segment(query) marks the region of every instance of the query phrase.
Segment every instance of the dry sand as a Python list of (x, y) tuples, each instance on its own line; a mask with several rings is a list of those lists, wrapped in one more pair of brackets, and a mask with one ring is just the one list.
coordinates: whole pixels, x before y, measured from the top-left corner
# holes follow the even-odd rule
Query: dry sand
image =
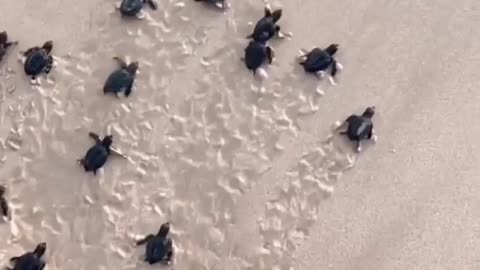
[[(362, 0), (289, 1), (269, 3), (284, 8), (281, 26), (295, 35), (292, 39), (271, 42), (278, 58), (268, 69), (269, 77), (262, 82), (253, 79), (240, 60), (253, 22), (262, 16), (264, 1), (231, 1), (232, 8), (224, 14), (192, 1), (159, 1), (160, 11), (149, 13), (145, 21), (123, 21), (114, 9), (115, 2), (88, 0), (74, 2), (17, 0), (2, 2), (0, 24), (19, 45), (6, 56), (1, 66), (0, 137), (2, 141), (0, 183), (8, 186), (8, 197), (13, 213), (11, 222), (0, 224), (0, 262), (33, 248), (39, 241), (46, 241), (48, 269), (152, 269), (141, 261), (143, 249), (132, 246), (134, 237), (157, 231), (162, 222), (170, 220), (177, 251), (175, 269), (235, 270), (240, 269), (478, 269), (480, 251), (478, 218), (480, 199), (474, 195), (479, 186), (479, 130), (477, 118), (480, 113), (478, 87), (480, 2), (471, 0), (403, 1)], [(351, 151), (351, 145), (336, 137), (329, 140), (332, 124), (353, 112), (360, 113), (366, 106), (375, 105), (378, 111), (374, 118), (379, 141), (358, 156)], [(335, 86), (305, 74), (295, 62), (299, 48), (325, 47), (334, 41), (341, 45), (337, 58), (344, 66)], [(85, 173), (75, 162), (92, 144), (87, 132), (114, 133), (114, 145), (130, 156), (130, 161), (112, 157), (98, 177)], [(17, 59), (18, 52), (53, 39), (56, 66), (40, 87), (31, 87)], [(113, 55), (140, 61), (140, 71), (132, 97), (118, 100), (100, 93), (105, 79), (115, 66)]]

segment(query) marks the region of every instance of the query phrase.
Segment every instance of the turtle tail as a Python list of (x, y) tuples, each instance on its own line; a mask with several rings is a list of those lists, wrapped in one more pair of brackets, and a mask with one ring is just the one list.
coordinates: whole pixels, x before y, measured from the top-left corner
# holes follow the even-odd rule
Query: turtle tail
[(248, 39), (252, 39), (253, 37), (253, 33), (247, 36), (245, 37)]

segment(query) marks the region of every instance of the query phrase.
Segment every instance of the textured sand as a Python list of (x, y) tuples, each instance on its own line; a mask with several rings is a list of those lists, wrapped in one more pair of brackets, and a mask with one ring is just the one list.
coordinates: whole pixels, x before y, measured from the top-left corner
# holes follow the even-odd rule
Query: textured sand
[[(295, 34), (291, 40), (272, 41), (277, 58), (267, 70), (269, 77), (262, 82), (254, 79), (240, 60), (253, 23), (263, 14), (264, 1), (231, 2), (232, 8), (223, 14), (192, 1), (161, 1), (157, 13), (146, 9), (149, 16), (145, 21), (123, 21), (114, 9), (115, 2), (87, 0), (67, 4), (58, 0), (38, 1), (19, 0), (2, 3), (0, 24), (19, 45), (6, 56), (1, 65), (0, 100), (1, 182), (9, 187), (7, 196), (13, 210), (12, 221), (0, 224), (0, 263), (33, 247), (40, 241), (48, 242), (47, 259), (49, 269), (151, 269), (141, 261), (143, 250), (133, 246), (134, 237), (156, 231), (162, 222), (170, 220), (177, 251), (175, 269), (436, 269), (479, 269), (478, 217), (480, 200), (476, 194), (479, 172), (477, 115), (480, 115), (477, 70), (480, 64), (479, 13), (480, 3), (471, 0), (403, 1), (289, 1), (269, 3), (274, 7), (283, 6), (284, 15), (280, 22), (284, 30)], [(331, 138), (331, 126), (352, 112), (359, 113), (367, 106), (376, 105), (378, 112), (374, 119), (379, 139), (376, 146), (366, 146), (362, 155), (353, 154), (350, 144), (337, 137)], [(333, 42), (341, 44), (337, 58), (345, 68), (338, 76), (337, 86), (305, 74), (295, 62), (300, 48), (324, 47)], [(92, 144), (87, 132), (113, 133), (115, 146), (127, 154), (131, 159), (112, 158), (98, 177), (85, 173), (75, 162)], [(31, 87), (17, 58), (20, 51), (53, 39), (56, 66), (40, 87)], [(140, 70), (132, 97), (120, 100), (100, 93), (105, 79), (115, 66), (113, 55), (140, 61)]]

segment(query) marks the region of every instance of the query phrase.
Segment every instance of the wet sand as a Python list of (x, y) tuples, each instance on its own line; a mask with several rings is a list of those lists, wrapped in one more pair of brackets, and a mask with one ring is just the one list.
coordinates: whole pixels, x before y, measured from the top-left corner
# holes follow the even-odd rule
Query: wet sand
[[(0, 224), (0, 262), (31, 249), (40, 241), (46, 241), (48, 269), (151, 269), (143, 261), (143, 248), (133, 247), (134, 237), (157, 231), (161, 223), (170, 220), (177, 253), (174, 269), (478, 269), (478, 223), (474, 220), (480, 200), (474, 195), (478, 184), (478, 135), (476, 116), (480, 114), (477, 72), (480, 43), (477, 27), (480, 4), (473, 1), (411, 1), (396, 3), (385, 1), (311, 1), (271, 2), (272, 7), (284, 7), (280, 26), (294, 38), (270, 42), (276, 53), (275, 63), (266, 69), (270, 77), (262, 81), (255, 80), (240, 60), (253, 23), (263, 15), (264, 1), (234, 2), (225, 14), (191, 1), (159, 1), (160, 11), (147, 10), (146, 21), (122, 20), (114, 8), (115, 2), (87, 0), (68, 5), (56, 0), (35, 3), (23, 0), (5, 4), (11, 10), (0, 18), (0, 24), (19, 45), (4, 58), (1, 65), (0, 139), (1, 183), (7, 185), (7, 194), (13, 213), (11, 222)], [(360, 155), (354, 153), (350, 144), (338, 136), (332, 137), (332, 124), (371, 105), (378, 107), (374, 120), (379, 139), (376, 145), (369, 144)], [(306, 74), (295, 61), (299, 48), (325, 47), (334, 42), (341, 44), (337, 59), (344, 67), (334, 85)], [(113, 133), (115, 145), (131, 158), (112, 158), (98, 176), (85, 172), (75, 163), (93, 143), (87, 132)], [(18, 59), (19, 52), (53, 39), (56, 66), (40, 86), (31, 86)], [(127, 100), (103, 95), (102, 86), (109, 73), (116, 68), (113, 55), (140, 61), (140, 69), (132, 95)]]

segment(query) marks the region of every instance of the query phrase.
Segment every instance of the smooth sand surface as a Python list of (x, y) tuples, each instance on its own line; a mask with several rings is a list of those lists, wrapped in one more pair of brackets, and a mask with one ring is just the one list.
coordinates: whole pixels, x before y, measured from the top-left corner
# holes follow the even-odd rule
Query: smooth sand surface
[[(298, 1), (270, 2), (271, 6), (285, 8), (280, 24), (285, 32), (293, 32), (293, 38), (271, 42), (277, 56), (273, 65), (266, 69), (270, 77), (262, 81), (254, 79), (240, 61), (252, 24), (263, 15), (264, 1), (235, 1), (225, 14), (191, 1), (159, 1), (160, 11), (148, 12), (145, 21), (122, 20), (114, 8), (115, 2), (87, 0), (74, 3), (57, 0), (40, 1), (21, 0), (2, 2), (0, 24), (19, 45), (2, 60), (0, 88), (1, 184), (5, 184), (12, 211), (12, 221), (0, 224), (0, 263), (5, 264), (9, 258), (30, 250), (38, 243), (46, 240), (48, 269), (163, 269), (142, 263), (143, 249), (132, 245), (136, 237), (157, 231), (162, 222), (171, 221), (176, 250), (175, 269), (286, 269), (479, 269), (480, 261), (478, 190), (480, 131), (477, 119), (480, 114), (478, 87), (480, 2), (471, 0), (403, 1), (362, 0)], [(332, 124), (375, 104), (374, 123), (379, 139), (376, 145), (368, 144), (360, 155), (353, 153), (351, 144), (332, 134)], [(325, 47), (334, 42), (341, 46), (336, 58), (344, 67), (334, 85), (304, 73), (296, 61), (299, 48)], [(131, 159), (111, 158), (98, 176), (85, 172), (75, 163), (93, 143), (86, 133), (113, 134), (114, 144)], [(41, 86), (31, 86), (18, 59), (19, 52), (53, 39), (56, 65), (47, 79), (42, 78)], [(103, 95), (102, 86), (109, 73), (116, 68), (113, 55), (141, 62), (134, 92), (127, 100)]]

